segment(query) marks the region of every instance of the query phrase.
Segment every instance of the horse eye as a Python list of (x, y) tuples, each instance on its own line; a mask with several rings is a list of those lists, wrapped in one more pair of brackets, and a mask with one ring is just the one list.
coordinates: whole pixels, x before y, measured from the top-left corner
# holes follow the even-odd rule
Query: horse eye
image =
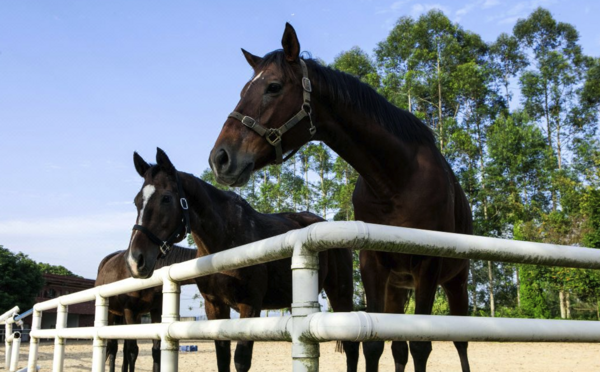
[(267, 88), (267, 93), (274, 94), (279, 93), (282, 89), (282, 85), (277, 83), (270, 83)]
[(162, 198), (162, 203), (166, 204), (171, 202), (171, 197), (168, 195), (164, 195)]

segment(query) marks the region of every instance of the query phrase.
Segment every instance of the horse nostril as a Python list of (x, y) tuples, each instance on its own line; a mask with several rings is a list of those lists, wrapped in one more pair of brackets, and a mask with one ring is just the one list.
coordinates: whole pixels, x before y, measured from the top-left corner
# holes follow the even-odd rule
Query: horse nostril
[(138, 256), (137, 263), (138, 270), (143, 270), (144, 266), (145, 266), (145, 262), (144, 258), (142, 254), (141, 254)]
[(222, 171), (226, 169), (229, 162), (229, 156), (226, 150), (225, 149), (221, 149), (219, 150), (218, 150), (214, 158), (214, 163), (217, 168)]

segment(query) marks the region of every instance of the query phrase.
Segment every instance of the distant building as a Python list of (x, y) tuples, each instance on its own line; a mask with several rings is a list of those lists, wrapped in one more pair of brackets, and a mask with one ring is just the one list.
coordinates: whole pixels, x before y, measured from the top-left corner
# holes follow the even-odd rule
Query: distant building
[[(95, 280), (81, 278), (77, 277), (48, 274), (43, 274), (45, 284), (35, 299), (35, 303), (43, 302), (64, 295), (80, 291), (94, 287)], [(70, 305), (68, 307), (67, 327), (86, 327), (94, 325), (95, 305), (93, 300), (85, 303)], [(56, 327), (56, 321), (57, 315), (56, 308), (42, 312), (42, 316), (41, 329), (51, 329)], [(31, 328), (32, 317), (29, 316), (23, 319), (23, 330), (22, 341), (28, 342), (28, 332)], [(0, 330), (0, 342), (4, 341), (4, 325)], [(19, 327), (15, 325), (13, 330), (19, 330)], [(22, 313), (30, 309), (21, 309)]]
[[(44, 286), (34, 301), (37, 303), (42, 302), (71, 293), (77, 292), (94, 287), (95, 281), (91, 279), (86, 279), (77, 277), (48, 274), (42, 274), (45, 281)], [(94, 316), (95, 310), (94, 301), (85, 302), (85, 303), (70, 305), (68, 307), (67, 327), (86, 327), (94, 325)], [(56, 328), (56, 309), (52, 309), (47, 311), (42, 312), (42, 320), (41, 329), (47, 329)], [(31, 317), (27, 317), (27, 323), (30, 329), (31, 321)]]

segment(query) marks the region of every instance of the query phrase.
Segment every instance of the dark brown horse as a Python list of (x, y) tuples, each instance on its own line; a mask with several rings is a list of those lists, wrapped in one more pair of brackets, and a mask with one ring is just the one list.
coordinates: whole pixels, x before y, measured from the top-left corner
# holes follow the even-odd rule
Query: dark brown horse
[[(160, 251), (168, 252), (168, 244), (162, 244), (160, 237), (180, 236), (171, 240), (182, 239), (187, 220), (198, 249), (199, 257), (285, 233), (290, 230), (302, 228), (324, 219), (308, 212), (267, 214), (259, 213), (237, 194), (220, 190), (190, 174), (177, 171), (163, 150), (157, 149), (157, 165), (150, 165), (134, 152), (134, 161), (137, 172), (144, 178), (144, 185), (134, 200), (138, 210), (138, 220), (130, 242), (127, 258), (132, 274), (136, 277), (147, 277), (152, 274), (154, 263)], [(229, 319), (231, 308), (240, 313), (240, 318), (259, 317), (262, 309), (278, 309), (290, 307), (292, 300), (292, 286), (291, 259), (285, 259), (198, 278), (196, 282), (205, 301), (205, 308), (208, 319)], [(345, 249), (334, 249), (320, 254), (319, 286), (325, 290), (334, 311), (351, 311), (353, 291), (351, 250)], [(253, 341), (238, 341), (234, 358), (236, 371), (249, 371), (251, 364)], [(215, 341), (218, 367), (219, 371), (230, 371), (230, 341)], [(343, 347), (346, 354), (348, 370), (355, 371), (358, 359), (358, 343), (344, 342)], [(189, 216), (184, 216), (185, 205), (189, 206)]]
[[(261, 58), (242, 50), (246, 59), (254, 70), (254, 77), (243, 87), (240, 101), (225, 123), (210, 156), (210, 164), (219, 182), (234, 186), (245, 185), (253, 171), (272, 163), (280, 163), (285, 153), (292, 153), (312, 139), (324, 142), (360, 173), (353, 197), (356, 219), (371, 223), (467, 234), (472, 234), (472, 218), (468, 202), (450, 167), (436, 146), (434, 136), (428, 127), (411, 114), (394, 106), (368, 86), (352, 76), (326, 67), (313, 60), (300, 58), (300, 46), (294, 29), (287, 23), (282, 42), (283, 49), (274, 51)], [(367, 298), (367, 310), (371, 312), (403, 313), (409, 289), (415, 288), (416, 314), (430, 314), (438, 284), (445, 289), (452, 315), (466, 315), (468, 311), (467, 281), (469, 266), (468, 260), (451, 259), (370, 251), (363, 251), (360, 255), (362, 276)], [(416, 371), (424, 371), (431, 348), (431, 342), (410, 342), (410, 348)], [(367, 371), (377, 371), (379, 359), (383, 351), (384, 342), (370, 342), (363, 345)], [(406, 342), (392, 342), (392, 351), (397, 371), (404, 371), (409, 349)], [(466, 342), (455, 342), (464, 372), (469, 370)]]
[[(162, 287), (156, 287), (135, 292), (109, 297), (109, 311), (108, 324), (141, 324), (141, 316), (150, 312), (153, 324), (161, 322), (162, 304)], [(107, 284), (131, 277), (126, 261), (126, 251), (117, 251), (104, 258), (99, 265), (95, 286)], [(177, 246), (173, 246), (172, 252), (167, 256), (156, 261), (155, 269), (196, 258), (196, 250)], [(122, 372), (134, 372), (139, 349), (136, 340), (125, 340), (123, 349), (124, 357)], [(107, 346), (107, 358), (109, 362), (110, 372), (115, 372), (115, 362), (118, 346), (118, 340), (109, 340)], [(160, 340), (154, 340), (152, 350), (154, 372), (160, 371)], [(195, 282), (189, 281), (181, 284), (195, 284)]]

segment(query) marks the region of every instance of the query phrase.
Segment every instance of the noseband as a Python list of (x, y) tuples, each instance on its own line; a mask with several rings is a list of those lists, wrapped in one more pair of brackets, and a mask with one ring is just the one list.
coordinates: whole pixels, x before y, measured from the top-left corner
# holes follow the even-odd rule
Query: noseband
[(181, 240), (182, 233), (189, 234), (191, 231), (189, 213), (189, 206), (176, 170), (175, 172), (177, 187), (180, 198), (180, 204), (183, 210), (183, 218), (180, 224), (176, 229), (166, 240), (162, 240), (145, 227), (137, 224), (133, 226), (133, 230), (139, 231), (145, 234), (153, 243), (158, 245), (160, 252), (159, 259), (165, 257), (170, 252), (175, 241)]
[(256, 132), (260, 136), (265, 138), (269, 144), (275, 147), (276, 157), (275, 164), (281, 164), (295, 154), (299, 149), (294, 150), (283, 159), (282, 144), (281, 146), (282, 135), (293, 127), (306, 117), (309, 118), (310, 125), (309, 132), (311, 136), (309, 140), (313, 137), (316, 132), (316, 128), (313, 123), (312, 118), (312, 109), (310, 103), (310, 94), (312, 91), (311, 83), (308, 77), (308, 72), (307, 67), (304, 61), (300, 59), (303, 75), (302, 79), (303, 95), (303, 102), (300, 111), (279, 128), (267, 128), (259, 124), (258, 120), (235, 111), (229, 114), (229, 117), (239, 120), (242, 124)]

